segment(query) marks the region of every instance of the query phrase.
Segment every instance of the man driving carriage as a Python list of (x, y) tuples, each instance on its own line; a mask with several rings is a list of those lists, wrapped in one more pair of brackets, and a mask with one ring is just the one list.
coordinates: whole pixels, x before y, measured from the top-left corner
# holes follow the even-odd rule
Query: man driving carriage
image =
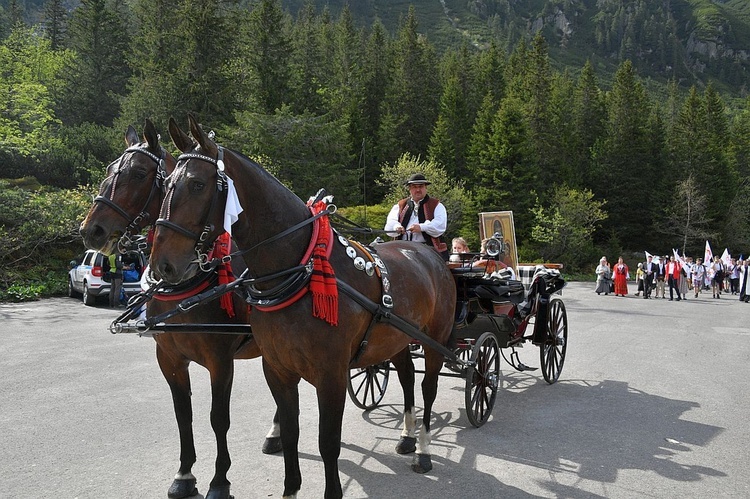
[(447, 227), (447, 213), (445, 207), (438, 199), (430, 197), (427, 193), (427, 186), (431, 184), (422, 173), (415, 173), (409, 177), (405, 184), (409, 190), (410, 196), (401, 200), (393, 206), (388, 215), (384, 230), (391, 236), (399, 239), (431, 244), (446, 261), (449, 256), (448, 248), (442, 237)]

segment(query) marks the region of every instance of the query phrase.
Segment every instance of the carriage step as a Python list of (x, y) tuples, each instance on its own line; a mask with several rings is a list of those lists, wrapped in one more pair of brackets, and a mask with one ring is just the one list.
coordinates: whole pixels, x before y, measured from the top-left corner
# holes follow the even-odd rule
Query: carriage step
[(512, 366), (519, 372), (528, 371), (533, 371), (539, 369), (537, 368), (528, 366), (522, 363), (518, 362), (517, 365)]

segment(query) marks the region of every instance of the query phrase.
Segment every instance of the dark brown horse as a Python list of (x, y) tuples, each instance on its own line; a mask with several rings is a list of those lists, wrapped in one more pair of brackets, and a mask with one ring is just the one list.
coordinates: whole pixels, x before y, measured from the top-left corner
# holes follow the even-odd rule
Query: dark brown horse
[[(361, 301), (353, 298), (357, 292), (374, 305), (384, 301), (384, 282), (347, 254), (348, 248), (334, 236), (329, 259), (338, 284), (338, 325), (313, 317), (313, 301), (308, 293), (287, 307), (274, 311), (253, 310), (250, 317), (253, 333), (263, 355), (264, 373), (279, 410), (285, 466), (284, 497), (296, 497), (302, 482), (298, 459), (299, 411), (298, 384), (302, 378), (316, 387), (319, 409), (319, 449), (325, 466), (326, 498), (342, 498), (338, 468), (341, 440), (341, 428), (350, 367), (365, 367), (390, 358), (399, 375), (405, 395), (405, 427), (396, 450), (401, 453), (418, 451), (413, 470), (424, 473), (432, 467), (429, 448), (431, 411), (443, 357), (431, 348), (425, 348), (425, 375), (422, 385), (425, 408), (418, 449), (415, 450), (414, 369), (408, 347), (410, 338), (394, 326), (374, 320)], [(189, 128), (197, 144), (171, 120), (170, 135), (183, 154), (167, 185), (167, 192), (157, 224), (151, 262), (156, 277), (170, 283), (180, 283), (200, 273), (196, 257), (205, 244), (197, 239), (213, 240), (221, 228), (226, 187), (219, 169), (233, 180), (243, 211), (232, 230), (238, 246), (246, 251), (246, 259), (254, 284), (249, 294), (264, 297), (284, 295), (284, 286), (292, 286), (296, 273), (284, 274), (290, 269), (306, 269), (306, 254), (315, 231), (308, 206), (261, 167), (238, 153), (217, 146), (203, 131), (191, 115)], [(440, 256), (426, 245), (407, 242), (391, 242), (379, 245), (377, 251), (392, 279), (385, 287), (395, 304), (387, 311), (409, 322), (441, 344), (447, 343), (453, 323), (456, 295), (454, 280)]]
[[(261, 355), (256, 343), (246, 335), (190, 333), (163, 333), (155, 336), (158, 364), (171, 390), (180, 438), (180, 467), (168, 494), (169, 498), (182, 498), (197, 494), (196, 480), (191, 471), (196, 459), (192, 425), (191, 385), (188, 367), (191, 361), (200, 364), (210, 372), (212, 397), (211, 422), (217, 440), (217, 453), (215, 473), (206, 498), (217, 499), (228, 499), (230, 485), (226, 475), (231, 463), (226, 438), (230, 423), (230, 399), (233, 377), (233, 359), (252, 359)], [(121, 157), (110, 165), (97, 197), (79, 230), (87, 247), (109, 253), (125, 249), (141, 230), (155, 221), (163, 198), (163, 181), (174, 168), (176, 160), (159, 145), (159, 138), (152, 123), (147, 119), (144, 130), (144, 142), (140, 141), (135, 129), (129, 126), (125, 139), (128, 147)], [(232, 294), (235, 317), (230, 319), (217, 301), (209, 302), (172, 319), (168, 322), (195, 323), (203, 321), (218, 324), (247, 323), (247, 306), (244, 300)], [(174, 308), (180, 302), (151, 299), (147, 306), (147, 316), (152, 317)], [(268, 437), (264, 445), (264, 453), (281, 451), (279, 436)]]

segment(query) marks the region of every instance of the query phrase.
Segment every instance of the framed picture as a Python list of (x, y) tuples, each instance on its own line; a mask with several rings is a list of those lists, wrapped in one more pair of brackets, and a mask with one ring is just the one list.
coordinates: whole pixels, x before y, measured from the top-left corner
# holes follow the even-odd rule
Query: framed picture
[(480, 221), (480, 238), (483, 240), (497, 234), (502, 238), (503, 244), (503, 249), (502, 254), (498, 257), (501, 261), (518, 273), (518, 260), (513, 215), (513, 211), (500, 211), (498, 212), (485, 212), (479, 213)]

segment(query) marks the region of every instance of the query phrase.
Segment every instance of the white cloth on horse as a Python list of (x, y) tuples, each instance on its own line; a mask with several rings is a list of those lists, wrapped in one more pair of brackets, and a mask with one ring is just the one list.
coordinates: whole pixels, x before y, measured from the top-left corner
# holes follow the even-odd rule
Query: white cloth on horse
[(238, 219), (240, 214), (244, 211), (241, 205), (232, 179), (227, 176), (227, 195), (224, 216), (224, 229), (231, 237), (232, 233), (232, 226)]

